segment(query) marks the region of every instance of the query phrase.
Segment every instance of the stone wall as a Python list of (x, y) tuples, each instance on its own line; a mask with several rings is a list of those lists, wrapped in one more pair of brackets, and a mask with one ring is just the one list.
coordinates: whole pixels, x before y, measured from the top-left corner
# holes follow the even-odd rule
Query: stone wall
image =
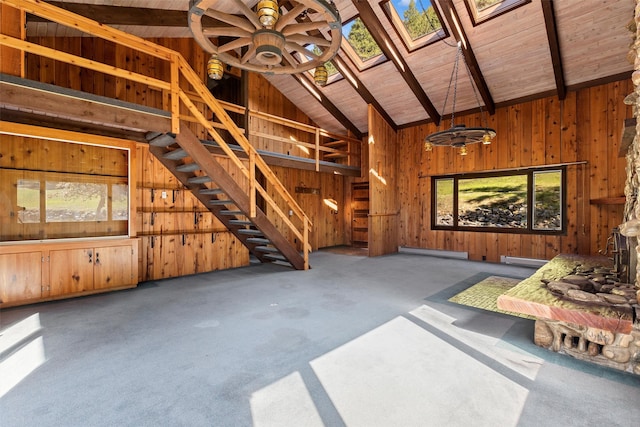
[[(629, 239), (630, 249), (631, 265), (635, 267), (640, 256), (640, 246), (638, 237), (640, 233), (640, 203), (638, 197), (640, 186), (640, 63), (640, 0), (636, 0), (636, 4), (634, 20), (628, 25), (632, 35), (632, 41), (628, 58), (634, 65), (634, 71), (632, 75), (632, 79), (635, 91), (626, 97), (625, 103), (632, 106), (633, 114), (636, 119), (636, 134), (626, 156), (627, 164), (627, 178), (625, 186), (626, 201), (623, 222), (620, 226), (620, 232)], [(637, 299), (640, 304), (640, 269), (636, 269), (634, 282), (637, 289)]]

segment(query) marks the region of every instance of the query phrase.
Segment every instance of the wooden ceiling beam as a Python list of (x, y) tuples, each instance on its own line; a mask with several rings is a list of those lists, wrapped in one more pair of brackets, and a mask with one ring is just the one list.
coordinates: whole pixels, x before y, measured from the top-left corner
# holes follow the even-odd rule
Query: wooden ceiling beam
[(462, 49), (464, 56), (466, 62), (476, 87), (480, 94), (487, 110), (492, 116), (495, 112), (495, 104), (489, 90), (472, 49), (467, 38), (452, 0), (436, 0), (442, 10), (445, 21), (446, 20), (451, 33), (458, 42), (462, 44)]
[(310, 80), (306, 75), (306, 73), (291, 74), (291, 76), (306, 90), (315, 98), (319, 101), (324, 108), (339, 122), (348, 130), (354, 134), (358, 139), (362, 139), (363, 135), (361, 131), (326, 97), (321, 91), (316, 88), (315, 83)]
[(390, 126), (396, 131), (398, 130), (398, 126), (376, 99), (368, 90), (365, 86), (358, 78), (356, 74), (350, 69), (342, 58), (337, 55), (331, 62), (341, 74), (345, 80), (347, 80), (358, 93), (365, 102), (374, 106), (380, 115), (382, 115)]
[(393, 51), (394, 44), (384, 29), (382, 24), (378, 18), (367, 0), (352, 0), (354, 5), (358, 11), (359, 16), (382, 51), (387, 58), (392, 61), (401, 75), (434, 123), (440, 124), (441, 116), (436, 109), (404, 59), (400, 52)]
[[(55, 1), (48, 1), (49, 4), (107, 25), (153, 26), (172, 27), (179, 27), (184, 28), (188, 27), (188, 11), (114, 6), (90, 4), (71, 3)], [(35, 15), (27, 14), (27, 22), (50, 22), (45, 19)], [(209, 17), (203, 16), (203, 26), (208, 25), (214, 25), (216, 21)]]
[(556, 85), (557, 94), (559, 99), (562, 100), (566, 99), (567, 89), (564, 79), (564, 75), (562, 61), (560, 53), (560, 49), (554, 10), (553, 0), (541, 1), (545, 24), (552, 62)]

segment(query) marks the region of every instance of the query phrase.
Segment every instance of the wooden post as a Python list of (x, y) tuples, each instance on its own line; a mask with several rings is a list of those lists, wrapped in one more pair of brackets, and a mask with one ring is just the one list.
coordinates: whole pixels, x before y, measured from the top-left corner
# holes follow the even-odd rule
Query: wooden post
[(179, 59), (178, 55), (172, 55), (170, 64), (171, 70), (171, 103), (172, 125), (172, 132), (175, 134), (179, 134), (180, 130), (180, 99), (179, 76)]
[(319, 167), (320, 141), (320, 129), (316, 127), (315, 132), (315, 156), (316, 172), (319, 172)]
[(256, 154), (255, 151), (250, 151), (249, 156), (249, 179), (250, 191), (249, 195), (250, 199), (250, 218), (256, 218), (256, 185), (255, 162), (255, 158)]
[(305, 217), (303, 220), (303, 250), (304, 266), (304, 270), (308, 270), (309, 268), (309, 253), (308, 246), (309, 222)]

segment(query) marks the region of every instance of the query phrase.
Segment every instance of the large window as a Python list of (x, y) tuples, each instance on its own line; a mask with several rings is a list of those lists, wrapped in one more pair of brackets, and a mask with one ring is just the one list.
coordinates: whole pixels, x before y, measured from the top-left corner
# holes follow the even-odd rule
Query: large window
[(8, 144), (10, 156), (4, 156), (11, 161), (0, 160), (0, 241), (14, 241), (113, 236), (128, 236), (131, 211), (128, 176), (128, 150), (110, 147), (69, 143), (28, 138), (21, 138), (18, 144)]
[(494, 173), (432, 177), (432, 229), (449, 229), (549, 234), (562, 234), (565, 229), (564, 196), (565, 168), (555, 168), (553, 169), (541, 169), (504, 173)]

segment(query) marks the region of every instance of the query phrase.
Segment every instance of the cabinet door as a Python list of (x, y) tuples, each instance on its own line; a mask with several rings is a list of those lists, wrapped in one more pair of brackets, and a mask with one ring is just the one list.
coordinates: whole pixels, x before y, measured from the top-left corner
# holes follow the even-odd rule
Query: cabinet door
[(93, 289), (94, 277), (93, 278), (94, 266), (94, 258), (93, 249), (77, 249), (55, 250), (50, 250), (50, 266), (51, 296), (87, 291)]
[(0, 255), (0, 303), (3, 303), (41, 298), (42, 294), (42, 252), (30, 252), (24, 253), (4, 254)]
[(137, 279), (132, 277), (132, 250), (130, 245), (124, 246), (102, 247), (95, 248), (94, 289), (98, 289), (115, 288), (134, 284)]

